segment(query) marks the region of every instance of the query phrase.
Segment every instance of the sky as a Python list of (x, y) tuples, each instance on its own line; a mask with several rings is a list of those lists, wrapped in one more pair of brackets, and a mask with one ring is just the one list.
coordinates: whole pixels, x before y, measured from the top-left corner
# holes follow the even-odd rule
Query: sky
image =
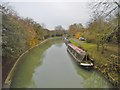
[(76, 23), (82, 23), (84, 27), (87, 23), (90, 19), (90, 11), (87, 0), (80, 1), (78, 0), (55, 0), (57, 1), (53, 0), (52, 1), (44, 0), (45, 1), (41, 0), (39, 1), (33, 0), (35, 1), (31, 0), (24, 2), (24, 0), (19, 1), (19, 0), (16, 2), (13, 0), (9, 0), (7, 1), (11, 3), (9, 3), (12, 7), (14, 9), (17, 11), (18, 15), (25, 18), (26, 17), (32, 18), (35, 21), (41, 24), (44, 24), (46, 28), (51, 29), (49, 30), (53, 30), (55, 26), (60, 25), (64, 28), (67, 29), (68, 29), (69, 25)]

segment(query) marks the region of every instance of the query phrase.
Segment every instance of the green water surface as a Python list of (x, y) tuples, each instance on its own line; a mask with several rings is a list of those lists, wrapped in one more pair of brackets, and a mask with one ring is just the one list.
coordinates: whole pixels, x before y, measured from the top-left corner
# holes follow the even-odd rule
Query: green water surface
[(80, 67), (69, 54), (66, 49), (67, 48), (65, 44), (59, 39), (52, 39), (41, 45), (31, 50), (21, 58), (20, 63), (18, 66), (13, 79), (11, 86), (11, 88), (111, 88), (112, 86), (100, 75), (94, 70), (86, 70)]

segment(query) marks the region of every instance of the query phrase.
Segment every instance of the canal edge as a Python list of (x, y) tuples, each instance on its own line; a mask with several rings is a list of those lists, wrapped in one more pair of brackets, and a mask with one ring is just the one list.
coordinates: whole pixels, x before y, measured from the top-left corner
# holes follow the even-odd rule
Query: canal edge
[(16, 71), (16, 66), (17, 66), (22, 56), (23, 56), (30, 50), (44, 43), (49, 40), (54, 39), (56, 38), (48, 38), (50, 39), (46, 39), (34, 46), (35, 47), (30, 48), (20, 55), (16, 61), (8, 74), (7, 79), (6, 77), (4, 84), (3, 82), (2, 88), (10, 88), (10, 87), (12, 80), (12, 79), (14, 75), (15, 69)]

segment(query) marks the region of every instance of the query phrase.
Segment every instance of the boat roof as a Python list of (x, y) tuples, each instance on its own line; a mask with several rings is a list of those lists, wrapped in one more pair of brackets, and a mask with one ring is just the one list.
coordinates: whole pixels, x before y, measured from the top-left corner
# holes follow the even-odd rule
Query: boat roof
[(69, 46), (79, 53), (81, 53), (85, 54), (85, 51), (72, 44), (68, 44), (68, 46)]

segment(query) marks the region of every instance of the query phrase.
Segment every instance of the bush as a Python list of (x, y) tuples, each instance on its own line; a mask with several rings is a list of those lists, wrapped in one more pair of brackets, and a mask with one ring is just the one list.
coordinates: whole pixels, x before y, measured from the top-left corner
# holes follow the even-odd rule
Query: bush
[(88, 43), (92, 43), (96, 42), (96, 40), (95, 36), (94, 36), (88, 35), (90, 36), (85, 37), (86, 39), (87, 44)]

